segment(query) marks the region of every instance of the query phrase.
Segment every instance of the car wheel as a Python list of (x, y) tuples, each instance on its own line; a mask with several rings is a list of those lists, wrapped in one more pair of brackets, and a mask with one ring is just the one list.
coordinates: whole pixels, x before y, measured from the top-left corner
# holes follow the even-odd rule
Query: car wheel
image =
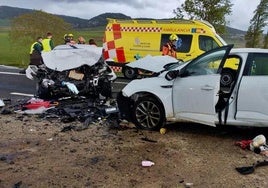
[(137, 78), (137, 70), (129, 67), (124, 67), (123, 69), (123, 73), (124, 77), (129, 79), (133, 79)]
[(164, 124), (165, 116), (164, 110), (162, 104), (157, 100), (153, 98), (149, 97), (142, 97), (144, 98), (140, 98), (137, 102), (135, 102), (133, 109), (133, 119), (136, 126), (141, 129), (150, 130), (156, 130), (160, 128)]
[(225, 87), (230, 86), (233, 81), (234, 81), (235, 77), (236, 71), (228, 68), (227, 69), (223, 69), (221, 76), (221, 80), (220, 81), (221, 85)]

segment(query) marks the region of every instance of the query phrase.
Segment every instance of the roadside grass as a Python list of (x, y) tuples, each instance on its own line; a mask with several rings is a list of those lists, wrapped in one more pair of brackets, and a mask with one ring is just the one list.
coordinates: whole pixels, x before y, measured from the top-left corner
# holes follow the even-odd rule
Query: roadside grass
[(16, 53), (12, 51), (8, 36), (8, 31), (6, 31), (0, 30), (0, 60), (0, 64), (9, 65), (17, 65), (16, 60)]

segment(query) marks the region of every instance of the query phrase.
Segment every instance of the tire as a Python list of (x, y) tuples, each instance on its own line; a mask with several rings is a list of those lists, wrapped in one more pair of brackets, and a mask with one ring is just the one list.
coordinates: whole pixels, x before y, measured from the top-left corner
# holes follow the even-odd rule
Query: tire
[(128, 67), (125, 66), (123, 69), (123, 73), (124, 77), (129, 79), (133, 79), (137, 78), (137, 74), (138, 74), (137, 70), (132, 68)]
[(221, 86), (228, 87), (232, 84), (231, 83), (235, 80), (236, 72), (237, 71), (227, 68), (225, 69), (222, 70), (222, 71), (220, 83), (221, 83)]
[(150, 130), (156, 130), (163, 126), (165, 121), (165, 113), (162, 105), (159, 101), (154, 98), (148, 97), (142, 97), (136, 102), (135, 103), (133, 107), (133, 120), (136, 126), (141, 129)]

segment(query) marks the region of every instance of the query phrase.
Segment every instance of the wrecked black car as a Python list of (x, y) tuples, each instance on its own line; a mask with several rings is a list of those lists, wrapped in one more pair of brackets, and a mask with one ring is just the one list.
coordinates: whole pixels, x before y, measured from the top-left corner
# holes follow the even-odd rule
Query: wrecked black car
[(36, 96), (43, 99), (56, 99), (76, 95), (98, 100), (99, 99), (106, 99), (111, 97), (112, 90), (111, 89), (111, 82), (115, 80), (116, 76), (112, 69), (108, 66), (101, 56), (102, 56), (102, 48), (88, 45), (58, 45), (56, 48), (49, 52), (43, 52), (42, 56), (44, 64), (38, 67), (34, 65), (30, 65), (26, 70), (26, 75), (28, 78), (37, 82)]

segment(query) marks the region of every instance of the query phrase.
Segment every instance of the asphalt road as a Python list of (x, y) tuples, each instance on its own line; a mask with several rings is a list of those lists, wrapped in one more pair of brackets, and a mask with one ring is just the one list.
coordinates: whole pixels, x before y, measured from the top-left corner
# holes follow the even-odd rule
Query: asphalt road
[[(0, 99), (21, 99), (31, 97), (33, 97), (35, 93), (36, 89), (36, 83), (32, 80), (28, 79), (25, 75), (20, 73), (21, 69), (14, 67), (9, 67), (1, 65), (0, 66)], [(113, 84), (113, 93), (116, 93), (120, 91), (128, 82), (128, 80), (121, 78), (117, 78), (115, 82)]]
[(18, 99), (22, 97), (26, 97), (33, 96), (35, 92), (35, 82), (29, 79), (24, 75), (26, 74), (20, 74), (21, 69), (20, 69), (13, 67), (0, 66), (0, 98), (4, 99), (8, 98), (9, 99)]

